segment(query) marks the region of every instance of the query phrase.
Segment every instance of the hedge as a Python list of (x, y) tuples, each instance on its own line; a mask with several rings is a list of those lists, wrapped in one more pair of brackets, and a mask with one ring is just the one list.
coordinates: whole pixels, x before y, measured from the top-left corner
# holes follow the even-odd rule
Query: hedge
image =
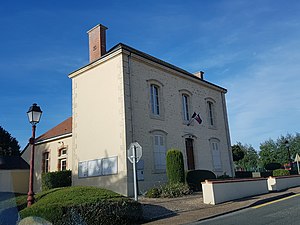
[(187, 183), (192, 190), (195, 191), (201, 191), (202, 189), (202, 187), (201, 182), (205, 181), (207, 179), (216, 179), (216, 175), (211, 171), (205, 170), (192, 170), (187, 172), (186, 179)]
[(43, 173), (42, 176), (42, 190), (45, 191), (51, 189), (60, 187), (64, 187), (71, 186), (72, 182), (71, 174), (72, 176), (71, 170), (65, 170), (67, 171), (62, 171)]
[(184, 183), (185, 181), (185, 175), (184, 168), (183, 155), (181, 151), (176, 149), (171, 149), (167, 151), (166, 160), (166, 170), (169, 183)]
[(277, 169), (273, 171), (273, 175), (274, 177), (277, 176), (286, 176), (290, 175), (290, 172), (288, 170), (282, 169)]
[(93, 187), (69, 187), (65, 188), (59, 188), (37, 194), (37, 202), (33, 204), (30, 208), (26, 208), (20, 211), (20, 217), (23, 218), (30, 216), (34, 216), (43, 218), (55, 225), (80, 224), (92, 225), (105, 224), (135, 224), (142, 219), (142, 209), (141, 204), (137, 202), (111, 191), (104, 189)]

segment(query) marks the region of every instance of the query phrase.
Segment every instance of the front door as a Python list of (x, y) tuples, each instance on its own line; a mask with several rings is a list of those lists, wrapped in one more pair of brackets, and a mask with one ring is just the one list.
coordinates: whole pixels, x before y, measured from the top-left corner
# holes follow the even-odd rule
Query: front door
[(189, 138), (186, 138), (185, 140), (186, 148), (187, 162), (188, 170), (194, 170), (195, 168), (194, 156), (193, 145), (193, 139)]

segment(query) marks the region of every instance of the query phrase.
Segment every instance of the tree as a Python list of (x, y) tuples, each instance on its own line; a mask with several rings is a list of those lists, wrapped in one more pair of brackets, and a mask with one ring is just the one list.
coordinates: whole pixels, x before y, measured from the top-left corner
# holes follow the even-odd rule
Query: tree
[(244, 158), (245, 154), (244, 152), (238, 144), (236, 144), (232, 146), (233, 161), (236, 162)]
[(17, 140), (13, 137), (12, 137), (10, 133), (9, 133), (4, 129), (0, 126), (0, 155), (12, 156), (13, 155), (20, 155), (20, 146)]
[(289, 158), (286, 146), (285, 147), (285, 142), (288, 141), (290, 145), (290, 153), (292, 160), (294, 160), (296, 153), (300, 154), (300, 134), (296, 133), (295, 135), (287, 134), (286, 136), (282, 136), (282, 135), (275, 141), (271, 139), (270, 139), (260, 144), (260, 150), (259, 154), (260, 158), (260, 163), (261, 167), (265, 167), (268, 163), (272, 163), (276, 162), (282, 164), (282, 165), (288, 163), (289, 163)]
[(166, 159), (167, 171), (167, 176), (170, 184), (171, 183), (184, 183), (185, 181), (184, 163), (183, 159), (183, 155), (181, 151), (176, 149), (171, 149), (167, 151)]
[(246, 171), (254, 171), (257, 169), (258, 165), (258, 159), (259, 159), (258, 155), (256, 151), (252, 146), (247, 144), (243, 145), (242, 143), (238, 142), (237, 144), (244, 153), (244, 157), (240, 160), (236, 162), (237, 165), (242, 168)]

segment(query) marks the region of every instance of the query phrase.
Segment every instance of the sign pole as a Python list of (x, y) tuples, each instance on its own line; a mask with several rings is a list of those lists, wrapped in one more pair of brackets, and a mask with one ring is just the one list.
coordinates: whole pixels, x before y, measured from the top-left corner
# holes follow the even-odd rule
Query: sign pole
[(300, 174), (299, 167), (299, 162), (297, 161), (298, 174)]
[(137, 186), (137, 180), (136, 165), (136, 146), (134, 146), (133, 151), (133, 170), (134, 186), (134, 195), (135, 201), (138, 201)]

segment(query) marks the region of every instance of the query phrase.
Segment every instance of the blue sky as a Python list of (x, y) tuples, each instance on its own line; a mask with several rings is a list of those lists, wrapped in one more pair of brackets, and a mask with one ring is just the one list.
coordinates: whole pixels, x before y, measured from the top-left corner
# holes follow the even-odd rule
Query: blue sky
[(0, 6), (0, 75), (1, 79), (0, 98), (1, 105), (0, 116), (0, 125), (15, 137), (24, 148), (31, 133), (31, 127), (27, 120), (26, 112), (33, 102), (39, 103), (44, 113), (36, 131), (39, 136), (71, 115), (71, 81), (67, 75), (71, 72), (88, 63), (88, 41), (86, 32), (100, 22), (109, 28), (107, 32), (107, 49), (120, 42), (124, 43), (191, 72), (205, 70), (205, 79), (228, 89), (227, 103), (232, 144), (239, 142), (252, 145), (258, 150), (259, 144), (269, 138), (275, 139), (282, 134), (298, 132), (300, 109), (300, 77), (300, 2), (296, 0), (283, 1), (279, 0), (244, 0), (138, 1), (71, 1), (67, 0), (37, 1), (1, 1)]

